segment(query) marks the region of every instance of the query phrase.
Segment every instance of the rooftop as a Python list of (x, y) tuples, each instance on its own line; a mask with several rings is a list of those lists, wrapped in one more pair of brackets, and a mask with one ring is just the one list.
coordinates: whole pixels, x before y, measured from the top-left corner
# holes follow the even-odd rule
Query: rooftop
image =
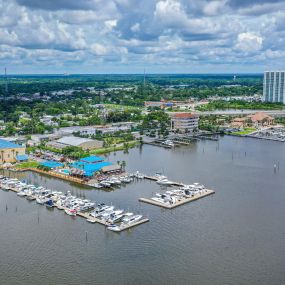
[(0, 139), (0, 149), (4, 149), (17, 148), (22, 148), (23, 146), (16, 144), (6, 140)]
[(101, 157), (95, 156), (88, 156), (90, 157), (86, 157), (79, 160), (82, 162), (93, 163), (102, 161), (105, 160)]
[(63, 164), (56, 161), (51, 161), (53, 160), (49, 161), (45, 161), (39, 164), (45, 167), (52, 168), (59, 167), (63, 166)]
[(86, 163), (81, 161), (77, 161), (70, 165), (70, 166), (79, 170), (80, 170), (84, 171), (84, 175), (89, 176), (91, 176), (96, 172), (100, 170), (105, 166), (108, 166), (113, 164), (109, 162), (99, 162), (95, 164)]
[(181, 117), (181, 119), (194, 118), (198, 117), (198, 115), (193, 113), (174, 113), (173, 117), (176, 118), (180, 119)]
[(257, 121), (261, 121), (265, 119), (272, 120), (274, 119), (270, 116), (262, 112), (257, 112), (256, 114), (252, 115), (248, 115), (247, 117), (251, 119), (253, 122)]
[(57, 142), (62, 144), (74, 146), (79, 146), (84, 143), (88, 142), (92, 142), (94, 140), (90, 139), (83, 138), (72, 136), (67, 136), (62, 138), (58, 140), (57, 141)]

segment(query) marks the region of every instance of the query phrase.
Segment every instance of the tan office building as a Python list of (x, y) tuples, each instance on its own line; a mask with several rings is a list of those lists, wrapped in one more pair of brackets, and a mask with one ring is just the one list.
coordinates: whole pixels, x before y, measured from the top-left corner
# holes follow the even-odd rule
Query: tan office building
[(18, 154), (19, 155), (24, 155), (25, 153), (25, 147), (14, 143), (12, 143), (6, 140), (0, 139), (0, 164), (16, 162)]

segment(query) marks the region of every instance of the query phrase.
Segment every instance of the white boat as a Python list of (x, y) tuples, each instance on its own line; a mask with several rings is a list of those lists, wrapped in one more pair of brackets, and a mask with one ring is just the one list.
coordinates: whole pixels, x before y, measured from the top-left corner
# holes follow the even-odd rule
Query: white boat
[(41, 204), (39, 205), (43, 205), (45, 203), (46, 199), (42, 197), (37, 197), (36, 199), (36, 203)]
[(76, 216), (77, 212), (75, 209), (65, 209), (65, 213), (71, 216)]
[(167, 140), (163, 142), (163, 144), (173, 147), (175, 146), (173, 142), (174, 141), (168, 140)]
[(23, 197), (27, 196), (28, 190), (23, 190), (17, 193), (17, 195), (21, 197)]
[(101, 181), (100, 184), (101, 185), (104, 187), (111, 187), (111, 183), (110, 183), (106, 181)]
[(114, 206), (105, 206), (107, 205), (103, 206), (102, 207), (97, 209), (96, 207), (95, 211), (91, 212), (91, 214), (90, 215), (94, 217), (99, 217), (103, 215), (103, 214), (110, 213), (114, 210)]
[(141, 221), (142, 215), (135, 215), (133, 216), (132, 216), (124, 218), (124, 221), (123, 222), (130, 225), (131, 224), (138, 222), (140, 219)]
[(157, 173), (153, 176), (158, 180), (167, 179), (167, 176)]
[(107, 229), (115, 232), (120, 232), (121, 230), (119, 226), (117, 225), (112, 224), (112, 225), (107, 226)]
[(62, 205), (62, 200), (59, 199), (55, 204), (58, 209), (60, 210), (64, 210), (63, 203)]
[(146, 176), (138, 171), (136, 171), (136, 174), (135, 172), (134, 176), (139, 179), (142, 179)]
[(155, 182), (159, 184), (162, 185), (173, 185), (173, 182), (168, 180), (167, 178), (162, 178), (164, 179), (160, 179)]
[(91, 184), (87, 184), (90, 186), (94, 187), (98, 189), (103, 188), (103, 186), (98, 183), (95, 183)]
[(157, 197), (152, 197), (151, 200), (161, 203), (163, 203), (164, 205), (165, 201), (165, 200), (161, 198)]
[(86, 221), (90, 223), (96, 223), (96, 220), (92, 219), (93, 218), (88, 218)]
[[(116, 215), (116, 211), (114, 211), (114, 206), (113, 209), (105, 210), (104, 213), (101, 214), (101, 218), (105, 220), (108, 220), (111, 215)], [(117, 211), (118, 214), (122, 213), (124, 211)]]
[(115, 215), (111, 215), (108, 220), (109, 223), (113, 224), (120, 221), (124, 216), (123, 214), (117, 214), (119, 215), (113, 214)]

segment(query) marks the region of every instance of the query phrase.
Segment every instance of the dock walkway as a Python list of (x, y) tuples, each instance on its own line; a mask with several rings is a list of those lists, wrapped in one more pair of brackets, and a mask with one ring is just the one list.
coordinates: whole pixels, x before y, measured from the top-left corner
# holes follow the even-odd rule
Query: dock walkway
[[(92, 221), (95, 223), (101, 224), (102, 225), (107, 226), (106, 222), (105, 221), (98, 218), (92, 217), (89, 212), (77, 212), (76, 216), (82, 217), (82, 218), (91, 220)], [(119, 226), (120, 230), (115, 232), (121, 232), (139, 225), (145, 223), (149, 221), (149, 219), (148, 218), (144, 218), (134, 223), (128, 224), (122, 224)], [(68, 208), (63, 207), (59, 207), (56, 205), (54, 205), (54, 207), (59, 209), (60, 210), (67, 210)], [(9, 190), (10, 190), (17, 193), (20, 191), (16, 189), (11, 187)]]
[(142, 202), (157, 206), (168, 209), (172, 209), (174, 208), (185, 204), (202, 198), (213, 194), (215, 193), (215, 191), (207, 189), (205, 193), (199, 194), (197, 194), (192, 197), (186, 198), (181, 199), (181, 200), (174, 204), (166, 204), (155, 201), (151, 199), (145, 198), (139, 198), (139, 201)]

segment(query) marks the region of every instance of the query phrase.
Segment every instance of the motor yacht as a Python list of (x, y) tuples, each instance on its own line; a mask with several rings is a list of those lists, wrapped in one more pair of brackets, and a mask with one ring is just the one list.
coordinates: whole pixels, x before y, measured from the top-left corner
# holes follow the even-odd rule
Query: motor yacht
[(77, 212), (75, 209), (67, 209), (69, 208), (65, 209), (65, 213), (71, 216), (76, 216)]
[(164, 179), (159, 179), (155, 182), (161, 185), (173, 185), (173, 182), (168, 180), (167, 178), (162, 178)]
[(142, 215), (132, 215), (134, 216), (127, 217), (123, 219), (123, 222), (127, 224), (132, 224), (138, 222), (140, 219), (141, 221)]
[(112, 224), (110, 225), (109, 226), (108, 224), (107, 229), (115, 232), (120, 232), (121, 230), (121, 229), (118, 225)]
[(50, 208), (54, 207), (54, 203), (52, 199), (48, 199), (43, 203), (47, 206), (46, 207)]

